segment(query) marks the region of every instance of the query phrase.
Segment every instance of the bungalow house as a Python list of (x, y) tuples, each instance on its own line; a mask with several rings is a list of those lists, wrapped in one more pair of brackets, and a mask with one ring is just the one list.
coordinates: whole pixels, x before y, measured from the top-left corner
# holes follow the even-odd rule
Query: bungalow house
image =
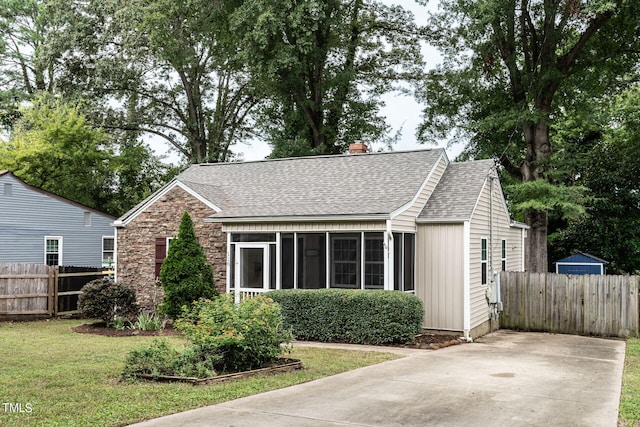
[(9, 171), (0, 170), (0, 262), (5, 263), (60, 265), (88, 267), (112, 266), (114, 260), (115, 250), (115, 236), (113, 225), (114, 217), (27, 184)]
[[(498, 302), (493, 273), (502, 270), (523, 270), (526, 227), (510, 220), (502, 191), (491, 160), (451, 164), (443, 148), (416, 151), (308, 157), (235, 163), (193, 165), (142, 203), (117, 220), (117, 280), (135, 288), (143, 305), (157, 301), (158, 287), (154, 283), (171, 238), (176, 234), (183, 210), (191, 214), (197, 234), (214, 268), (218, 289), (237, 295), (250, 295), (273, 289), (383, 289), (415, 293), (425, 304), (424, 328), (458, 332), (471, 337), (481, 336), (495, 326)], [(365, 144), (352, 144), (352, 152)]]

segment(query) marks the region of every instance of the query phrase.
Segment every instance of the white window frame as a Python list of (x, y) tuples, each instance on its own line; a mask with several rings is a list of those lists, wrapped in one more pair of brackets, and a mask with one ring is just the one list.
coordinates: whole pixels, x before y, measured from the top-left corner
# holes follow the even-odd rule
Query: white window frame
[(175, 236), (171, 236), (166, 238), (166, 242), (165, 249), (166, 247), (165, 259), (168, 255), (169, 253), (169, 249), (171, 242), (177, 237)]
[[(58, 266), (63, 265), (63, 236), (44, 236), (44, 265), (51, 265), (47, 263), (47, 256), (49, 253), (47, 250), (47, 241), (54, 240), (58, 241), (58, 253), (57, 251), (58, 259)], [(53, 252), (50, 253), (53, 254)]]
[[(488, 266), (489, 252), (490, 249), (488, 244), (488, 240), (485, 236), (480, 239), (480, 249), (481, 273), (480, 282), (482, 286), (488, 286), (489, 278)], [(483, 260), (483, 243), (484, 245), (485, 251)], [(484, 282), (483, 279), (483, 271), (484, 273)]]
[[(332, 288), (345, 289), (360, 289), (362, 286), (362, 278), (361, 276), (363, 268), (362, 263), (362, 248), (358, 246), (362, 246), (362, 232), (356, 233), (333, 233), (331, 237), (331, 285)], [(336, 273), (337, 275), (336, 266), (338, 264), (355, 264), (356, 268), (356, 282), (354, 287), (346, 286), (339, 286), (336, 282)], [(356, 254), (356, 261), (343, 261), (335, 259), (335, 247), (334, 245), (336, 240), (356, 241), (356, 246), (355, 250)]]
[[(102, 236), (102, 250), (101, 254), (102, 260), (102, 264), (100, 264), (104, 267), (113, 267), (115, 264), (115, 255), (116, 251), (115, 244), (115, 236)], [(113, 249), (108, 252), (112, 252), (112, 259), (111, 263), (105, 262), (105, 258), (104, 255), (106, 251), (105, 250), (105, 239), (112, 239), (113, 241)]]

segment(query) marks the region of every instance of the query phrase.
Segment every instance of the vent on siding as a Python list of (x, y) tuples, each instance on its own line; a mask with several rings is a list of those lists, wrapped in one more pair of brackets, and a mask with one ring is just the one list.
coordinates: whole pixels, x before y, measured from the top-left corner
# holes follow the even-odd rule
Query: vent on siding
[(91, 212), (84, 212), (84, 224), (86, 227), (90, 227), (91, 225)]
[(4, 186), (4, 196), (8, 197), (12, 196), (12, 184), (10, 183), (5, 183)]

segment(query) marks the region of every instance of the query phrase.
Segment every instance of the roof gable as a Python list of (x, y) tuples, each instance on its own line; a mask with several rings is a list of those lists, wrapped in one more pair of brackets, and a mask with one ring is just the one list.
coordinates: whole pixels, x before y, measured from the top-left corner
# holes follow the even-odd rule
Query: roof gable
[(9, 177), (17, 182), (29, 190), (46, 196), (59, 201), (68, 205), (83, 209), (83, 210), (92, 212), (98, 215), (100, 215), (109, 219), (113, 220), (116, 218), (113, 216), (105, 213), (98, 210), (58, 195), (42, 189), (38, 188), (27, 183), (8, 170), (0, 170), (0, 177)]
[(570, 256), (560, 260), (556, 261), (556, 263), (569, 263), (590, 264), (608, 264), (609, 262), (607, 261), (587, 253), (582, 253), (582, 252)]
[(418, 217), (418, 221), (463, 221), (470, 220), (487, 179), (494, 165), (494, 160), (481, 160), (458, 163), (451, 163), (447, 168), (431, 197)]

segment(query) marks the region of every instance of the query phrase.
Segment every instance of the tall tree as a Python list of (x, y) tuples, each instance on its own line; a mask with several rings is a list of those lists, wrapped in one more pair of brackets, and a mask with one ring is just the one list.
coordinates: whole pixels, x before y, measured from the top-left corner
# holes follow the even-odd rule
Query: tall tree
[(573, 222), (554, 239), (554, 246), (559, 253), (558, 257), (566, 256), (579, 251), (591, 253), (610, 261), (609, 271), (620, 273), (637, 274), (640, 270), (640, 185), (640, 102), (640, 87), (636, 86), (614, 99), (610, 108), (606, 109), (607, 120), (603, 125), (597, 142), (585, 157), (585, 164), (580, 175), (580, 182), (589, 188), (593, 197), (587, 205), (587, 216)]
[(195, 163), (225, 161), (232, 158), (231, 145), (252, 133), (248, 118), (257, 101), (250, 77), (243, 69), (243, 64), (237, 61), (234, 35), (230, 32), (227, 18), (236, 6), (236, 1), (138, 0), (90, 0), (85, 2), (74, 2), (73, 11), (68, 18), (92, 16), (97, 23), (97, 31), (86, 41), (81, 41), (66, 54), (71, 58), (85, 58), (67, 75), (70, 80), (85, 89), (84, 96), (97, 96), (107, 109), (102, 126), (107, 130), (125, 130), (159, 137), (184, 156), (187, 161)]
[(381, 94), (400, 88), (402, 83), (418, 81), (422, 77), (423, 63), (420, 50), (420, 33), (411, 13), (398, 6), (389, 6), (375, 0), (306, 0), (295, 2), (279, 0), (246, 0), (231, 17), (233, 27), (242, 38), (242, 47), (245, 61), (250, 65), (265, 101), (261, 109), (261, 124), (273, 149), (273, 157), (343, 152), (349, 141), (360, 139), (371, 141), (380, 140), (389, 130), (384, 118), (380, 116)]
[[(457, 127), (470, 141), (467, 149), (470, 153), (500, 157), (504, 167), (516, 179), (525, 183), (546, 180), (553, 151), (551, 133), (552, 122), (559, 114), (581, 109), (580, 100), (592, 100), (621, 88), (637, 64), (640, 41), (639, 1), (630, 0), (440, 0), (441, 12), (433, 16), (429, 26), (432, 31), (432, 40), (443, 52), (445, 59), (443, 66), (431, 72), (426, 82), (423, 97), (426, 106), (420, 137), (425, 140), (434, 135), (439, 136), (449, 135)], [(526, 266), (529, 271), (547, 271), (548, 209), (531, 203), (523, 216), (529, 227)]]
[(64, 103), (59, 100), (41, 96), (35, 99), (32, 105), (21, 110), (21, 117), (16, 123), (8, 141), (0, 142), (0, 169), (8, 169), (29, 184), (113, 215), (121, 215), (164, 183), (167, 167), (154, 157), (148, 148), (135, 142), (114, 147), (108, 134), (92, 126), (82, 114), (78, 105)]

